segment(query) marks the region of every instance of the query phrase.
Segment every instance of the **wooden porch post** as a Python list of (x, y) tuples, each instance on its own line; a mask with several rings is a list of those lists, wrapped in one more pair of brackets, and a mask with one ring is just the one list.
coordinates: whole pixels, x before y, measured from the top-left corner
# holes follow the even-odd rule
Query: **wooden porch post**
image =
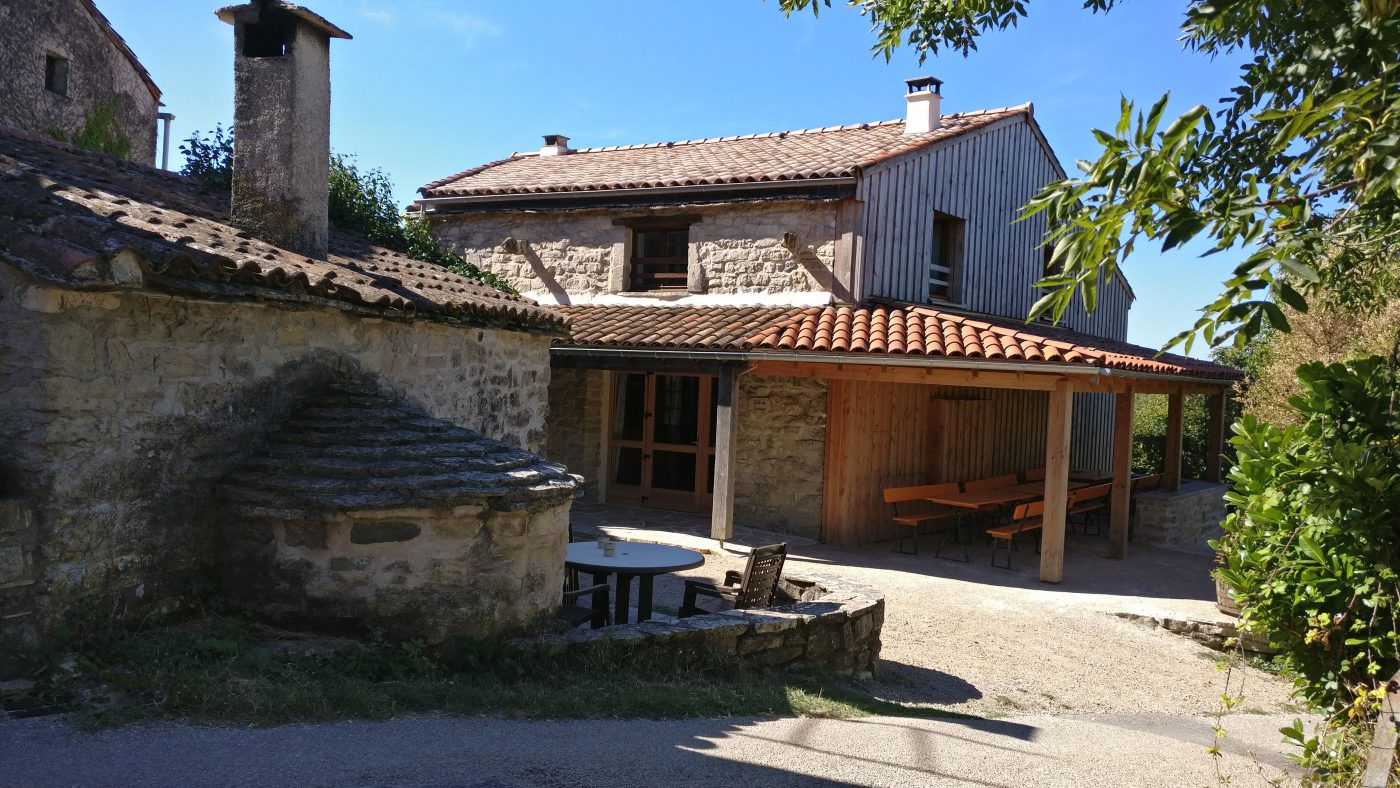
[(711, 538), (724, 542), (733, 538), (735, 476), (735, 448), (737, 433), (737, 415), (735, 411), (738, 398), (737, 367), (726, 364), (718, 374), (718, 396), (716, 404), (715, 433), (714, 437), (715, 457), (714, 487), (712, 505)]
[(1050, 394), (1047, 434), (1045, 492), (1042, 530), (1040, 579), (1045, 582), (1058, 583), (1062, 577), (1071, 442), (1073, 389), (1071, 380), (1058, 380)]
[(1181, 477), (1184, 411), (1184, 397), (1180, 390), (1170, 393), (1166, 428), (1163, 477), (1162, 489), (1169, 491), (1174, 491), (1180, 488)]
[(1112, 451), (1112, 489), (1109, 540), (1109, 557), (1121, 559), (1126, 558), (1132, 481), (1133, 424), (1135, 399), (1134, 389), (1130, 386), (1115, 395), (1115, 409)]
[(1225, 415), (1227, 395), (1223, 390), (1221, 393), (1207, 396), (1208, 421), (1205, 464), (1207, 481), (1222, 482), (1222, 453), (1225, 443)]

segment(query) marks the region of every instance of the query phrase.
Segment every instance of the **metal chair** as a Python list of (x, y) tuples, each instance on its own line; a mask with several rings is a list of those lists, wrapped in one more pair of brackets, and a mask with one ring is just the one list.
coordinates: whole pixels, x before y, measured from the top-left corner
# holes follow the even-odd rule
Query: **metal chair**
[(684, 617), (710, 612), (696, 605), (698, 595), (730, 601), (735, 609), (746, 609), (767, 606), (771, 604), (777, 590), (782, 568), (786, 557), (786, 543), (752, 548), (743, 573), (731, 570), (726, 573), (723, 585), (697, 580), (687, 580), (679, 616)]

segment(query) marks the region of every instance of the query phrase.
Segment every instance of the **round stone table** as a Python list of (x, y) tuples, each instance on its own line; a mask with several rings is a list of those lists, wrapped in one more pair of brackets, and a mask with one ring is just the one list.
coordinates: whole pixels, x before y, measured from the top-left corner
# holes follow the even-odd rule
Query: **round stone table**
[(608, 574), (615, 574), (617, 578), (614, 622), (618, 624), (627, 623), (630, 604), (630, 590), (632, 578), (638, 578), (637, 621), (644, 621), (650, 618), (652, 611), (653, 582), (656, 575), (698, 567), (704, 563), (704, 555), (695, 551), (672, 546), (633, 542), (614, 541), (615, 549), (613, 556), (607, 556), (596, 541), (571, 542), (567, 547), (566, 567), (594, 575), (594, 583), (604, 583)]

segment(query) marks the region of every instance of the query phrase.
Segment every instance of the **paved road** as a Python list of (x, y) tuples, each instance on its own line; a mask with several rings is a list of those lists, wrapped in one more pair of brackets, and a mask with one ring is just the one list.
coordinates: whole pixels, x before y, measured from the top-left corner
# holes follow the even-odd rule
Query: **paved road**
[[(55, 717), (0, 723), (0, 786), (423, 786), (615, 788), (630, 786), (945, 786), (1186, 787), (1219, 785), (1205, 747), (1213, 739), (1208, 719), (1173, 715), (1018, 716), (999, 720), (918, 720), (876, 717), (845, 721), (805, 719), (710, 719), (667, 721), (533, 721), (424, 717), (391, 721), (314, 724), (265, 729), (197, 727), (173, 724), (142, 725), (96, 734), (74, 732)], [(1235, 786), (1262, 786), (1284, 766), (1277, 731), (1288, 719), (1279, 715), (1242, 715), (1229, 719), (1225, 764)]]

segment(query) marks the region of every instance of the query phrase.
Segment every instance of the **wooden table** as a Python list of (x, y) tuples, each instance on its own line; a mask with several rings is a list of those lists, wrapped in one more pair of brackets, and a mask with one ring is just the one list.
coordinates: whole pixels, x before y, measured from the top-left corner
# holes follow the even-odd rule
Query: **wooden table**
[[(1032, 481), (1011, 486), (1005, 489), (1011, 491), (1028, 494), (1036, 498), (1043, 498), (1045, 494), (1045, 481)], [(1073, 490), (1091, 486), (1091, 482), (1070, 480), (1067, 485), (1067, 490)]]
[(1026, 492), (1009, 487), (971, 492), (960, 492), (942, 496), (929, 497), (925, 499), (938, 504), (969, 509), (980, 509), (996, 507), (1032, 499), (1043, 493)]
[(672, 546), (632, 542), (616, 541), (614, 555), (608, 557), (596, 541), (570, 542), (566, 555), (566, 567), (593, 574), (595, 584), (605, 583), (608, 574), (616, 574), (614, 622), (618, 624), (628, 623), (631, 581), (634, 577), (638, 579), (637, 622), (650, 619), (652, 612), (653, 582), (656, 575), (698, 567), (704, 563), (704, 555), (695, 551)]

